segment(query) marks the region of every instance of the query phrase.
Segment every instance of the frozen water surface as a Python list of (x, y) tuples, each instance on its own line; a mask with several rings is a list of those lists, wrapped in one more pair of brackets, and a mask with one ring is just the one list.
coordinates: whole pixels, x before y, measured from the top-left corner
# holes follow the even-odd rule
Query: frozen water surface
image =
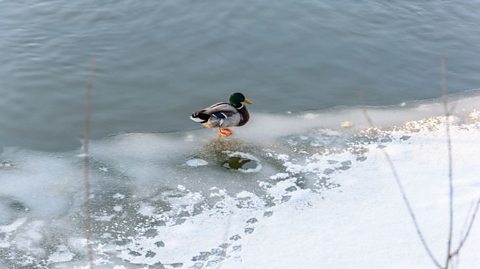
[[(91, 208), (95, 268), (425, 268), (433, 268), (417, 239), (380, 148), (385, 148), (396, 164), (429, 242), (438, 258), (444, 253), (447, 222), (447, 162), (444, 130), (445, 118), (441, 116), (441, 105), (435, 101), (388, 108), (371, 108), (370, 112), (381, 128), (368, 129), (359, 109), (349, 109), (286, 115), (254, 115), (252, 123), (236, 131), (234, 138), (216, 139), (215, 134), (205, 130), (172, 134), (123, 134), (92, 142), (90, 156), (92, 189)], [(58, 153), (45, 153), (16, 148), (4, 148), (0, 158), (0, 268), (86, 268), (86, 245), (82, 206), (84, 189), (81, 151)], [(480, 195), (480, 170), (478, 163), (480, 120), (478, 110), (479, 96), (457, 98), (455, 116), (451, 118), (454, 150), (456, 225), (455, 243), (471, 201)], [(480, 230), (477, 222), (461, 256), (461, 268), (477, 268)], [(355, 125), (350, 128), (340, 128), (340, 123), (347, 120)]]

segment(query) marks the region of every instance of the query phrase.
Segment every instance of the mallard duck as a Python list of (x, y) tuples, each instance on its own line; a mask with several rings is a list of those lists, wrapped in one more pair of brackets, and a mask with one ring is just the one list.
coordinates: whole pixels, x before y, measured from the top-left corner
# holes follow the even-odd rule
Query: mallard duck
[(199, 123), (208, 128), (218, 128), (218, 135), (224, 137), (232, 135), (234, 132), (226, 127), (243, 126), (249, 121), (249, 113), (244, 104), (242, 103), (251, 104), (253, 103), (242, 94), (243, 93), (236, 92), (231, 95), (229, 99), (229, 103), (225, 102), (220, 102), (199, 111), (193, 113), (190, 118), (192, 120)]

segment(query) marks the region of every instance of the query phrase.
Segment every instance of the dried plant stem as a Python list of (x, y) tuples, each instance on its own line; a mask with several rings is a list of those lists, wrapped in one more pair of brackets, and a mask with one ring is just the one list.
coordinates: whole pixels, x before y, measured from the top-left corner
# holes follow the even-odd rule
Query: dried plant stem
[(448, 96), (446, 80), (445, 71), (445, 57), (442, 51), (441, 60), (441, 85), (443, 100), (443, 104), (445, 120), (445, 127), (447, 144), (448, 166), (448, 174), (449, 196), (449, 226), (448, 230), (447, 251), (447, 256), (445, 264), (445, 268), (449, 267), (452, 256), (452, 241), (454, 225), (454, 216), (453, 201), (454, 197), (453, 178), (453, 167), (452, 148), (450, 126), (450, 110), (448, 106)]
[(453, 257), (454, 257), (459, 254), (460, 251), (463, 247), (465, 243), (469, 236), (471, 230), (475, 221), (477, 213), (479, 209), (480, 205), (480, 198), (478, 198), (474, 206), (474, 208), (472, 214), (467, 218), (469, 219), (467, 228), (465, 232), (461, 238), (460, 242), (458, 246), (450, 255)]

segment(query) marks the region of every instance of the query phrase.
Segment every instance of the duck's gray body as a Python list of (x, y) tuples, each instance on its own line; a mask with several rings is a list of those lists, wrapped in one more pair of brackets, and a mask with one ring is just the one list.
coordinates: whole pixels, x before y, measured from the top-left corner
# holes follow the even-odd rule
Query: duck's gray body
[(242, 126), (246, 124), (249, 119), (249, 113), (245, 106), (242, 104), (238, 107), (226, 102), (221, 102), (196, 112), (191, 115), (191, 119), (196, 122), (202, 123), (205, 127), (212, 128), (226, 128), (236, 126)]

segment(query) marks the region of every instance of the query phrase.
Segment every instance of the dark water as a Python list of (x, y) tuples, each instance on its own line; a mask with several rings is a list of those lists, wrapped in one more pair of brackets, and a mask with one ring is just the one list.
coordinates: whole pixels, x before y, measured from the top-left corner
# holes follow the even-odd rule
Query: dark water
[(79, 148), (83, 125), (83, 105), (89, 65), (93, 57), (96, 64), (93, 95), (92, 136), (98, 138), (122, 132), (167, 132), (198, 128), (187, 116), (194, 110), (227, 98), (232, 91), (240, 90), (254, 101), (253, 112), (277, 112), (313, 110), (358, 104), (356, 92), (360, 89), (364, 92), (368, 103), (374, 105), (385, 105), (439, 96), (439, 62), (441, 51), (445, 51), (449, 92), (460, 92), (480, 87), (480, 51), (480, 1), (306, 1), (235, 0), (231, 1), (193, 0), (136, 1), (132, 0), (98, 1), (62, 1), (56, 0), (0, 1), (0, 146), (16, 146), (53, 151)]

